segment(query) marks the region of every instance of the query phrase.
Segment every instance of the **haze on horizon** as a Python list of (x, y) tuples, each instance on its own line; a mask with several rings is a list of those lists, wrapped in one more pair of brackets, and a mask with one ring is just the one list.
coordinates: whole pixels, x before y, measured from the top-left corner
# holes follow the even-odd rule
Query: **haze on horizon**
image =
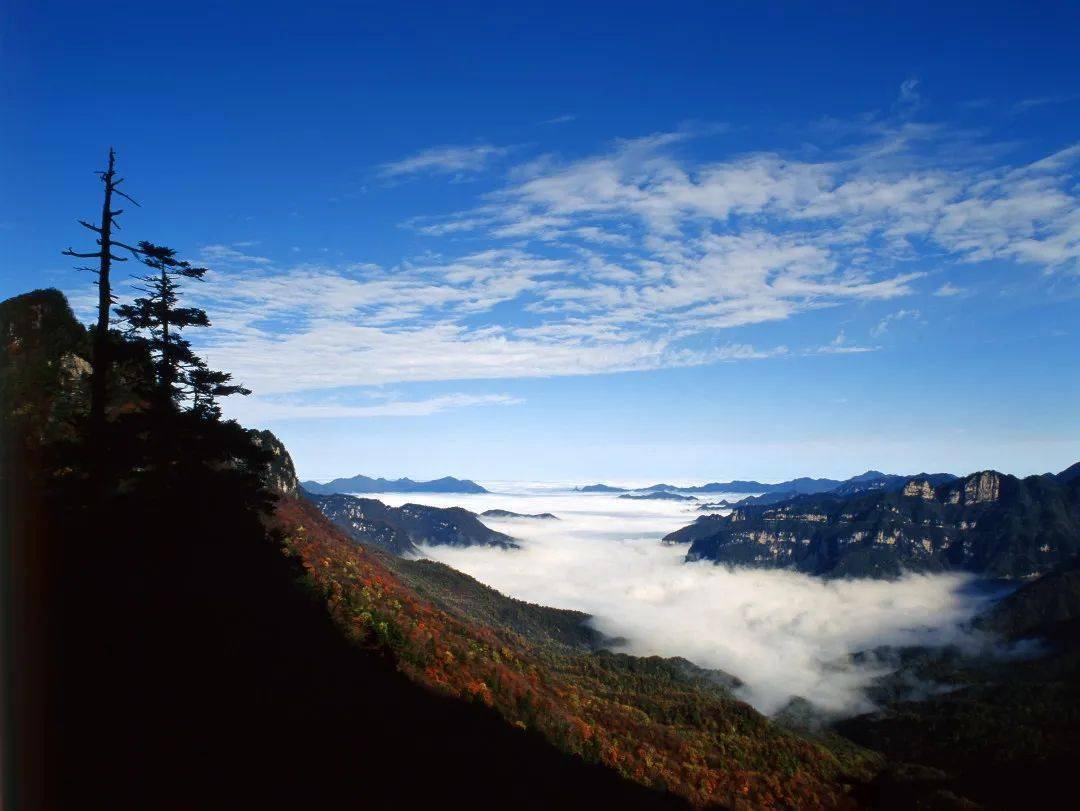
[[(1, 296), (48, 284), (62, 288), (85, 317), (94, 292), (59, 253), (80, 236), (73, 218), (93, 209), (98, 189), (91, 172), (114, 144), (129, 191), (147, 205), (124, 215), (132, 233), (168, 235), (185, 256), (213, 269), (192, 296), (215, 323), (199, 352), (257, 392), (225, 404), (228, 415), (281, 436), (306, 479), (353, 475), (573, 481), (701, 482), (732, 478), (848, 477), (870, 468), (900, 473), (997, 469), (1019, 475), (1059, 470), (1080, 459), (1080, 361), (1076, 331), (1080, 309), (1080, 97), (1075, 10), (956, 12), (905, 7), (824, 19), (814, 7), (779, 11), (717, 7), (657, 24), (596, 9), (554, 10), (543, 27), (507, 8), (477, 18), (438, 8), (412, 20), (379, 9), (347, 7), (288, 28), (233, 4), (51, 10), (26, 4), (4, 20), (5, 194), (0, 203)], [(197, 42), (199, 60), (169, 60), (176, 82), (131, 66), (158, 64), (162, 29), (178, 52)], [(126, 44), (121, 50), (79, 36), (91, 16)], [(93, 93), (56, 93), (108, 80), (108, 120)], [(807, 66), (803, 76), (775, 70), (777, 64)]]

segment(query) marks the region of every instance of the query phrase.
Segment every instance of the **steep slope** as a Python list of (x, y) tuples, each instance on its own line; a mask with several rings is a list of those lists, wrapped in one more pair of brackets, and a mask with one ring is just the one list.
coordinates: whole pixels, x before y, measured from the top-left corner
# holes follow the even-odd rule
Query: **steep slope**
[[(554, 749), (539, 733), (515, 729), (484, 706), (436, 695), (406, 679), (382, 653), (352, 645), (303, 583), (304, 570), (263, 522), (272, 502), (257, 477), (287, 490), (291, 463), (275, 437), (177, 413), (168, 415), (170, 444), (147, 442), (146, 422), (136, 410), (110, 408), (108, 478), (90, 461), (80, 440), (85, 432), (82, 375), (65, 375), (63, 359), (80, 351), (82, 333), (62, 296), (48, 291), (0, 304), (3, 344), (0, 494), (4, 588), (4, 694), (15, 701), (5, 707), (4, 807), (30, 809), (108, 808), (112, 809), (434, 807), (457, 801), (479, 808), (545, 808), (612, 803), (630, 808), (677, 808), (684, 804)], [(117, 379), (116, 404), (130, 403), (140, 384), (135, 365)]]
[[(574, 649), (580, 639), (572, 629), (580, 617), (548, 617), (540, 623), (546, 629), (525, 637), (511, 624), (482, 625), (468, 617), (501, 612), (504, 606), (472, 580), (459, 595), (462, 576), (442, 568), (433, 588), (430, 576), (417, 574), (398, 576), (378, 553), (373, 554), (343, 535), (310, 503), (289, 498), (279, 505), (276, 521), (289, 552), (302, 562), (312, 588), (322, 597), (338, 625), (355, 643), (386, 651), (409, 678), (445, 694), (490, 706), (514, 726), (537, 730), (558, 747), (591, 762), (605, 763), (623, 776), (650, 786), (664, 787), (698, 804), (719, 804), (738, 808), (787, 807), (834, 807), (847, 803), (850, 784), (870, 775), (876, 761), (864, 753), (841, 759), (829, 750), (775, 726), (746, 705), (731, 698), (724, 680), (675, 660), (641, 659), (604, 653), (586, 654)], [(519, 604), (518, 630), (537, 621), (534, 613)], [(417, 582), (428, 584), (425, 599), (415, 590)], [(439, 608), (457, 601), (459, 609)], [(566, 640), (552, 638), (570, 631)]]
[(583, 613), (533, 604), (507, 597), (475, 579), (444, 564), (426, 559), (410, 560), (379, 553), (369, 548), (369, 552), (420, 598), (459, 618), (481, 626), (508, 629), (535, 644), (560, 646), (579, 651), (594, 651), (612, 643), (588, 624), (589, 616)]
[(308, 493), (324, 495), (339, 493), (458, 493), (475, 494), (488, 492), (485, 488), (470, 480), (464, 480), (448, 477), (430, 481), (414, 481), (407, 478), (392, 480), (357, 475), (353, 477), (335, 479), (326, 483), (311, 481), (302, 481), (302, 486)]
[[(537, 733), (515, 729), (479, 702), (465, 702), (438, 695), (406, 679), (385, 656), (389, 650), (352, 645), (303, 585), (304, 572), (259, 525), (257, 518), (235, 506), (236, 490), (188, 488), (184, 492), (188, 510), (146, 544), (145, 522), (171, 503), (171, 496), (158, 499), (143, 490), (134, 501), (113, 504), (125, 513), (104, 538), (78, 521), (80, 544), (70, 544), (76, 526), (67, 522), (54, 541), (69, 548), (63, 593), (70, 602), (58, 627), (64, 641), (59, 674), (63, 700), (50, 727), (59, 731), (52, 763), (65, 780), (54, 784), (56, 808), (97, 806), (113, 808), (212, 808), (433, 807), (454, 798), (482, 808), (566, 806), (586, 797), (589, 803), (624, 802), (630, 807), (674, 807), (670, 799), (618, 779), (615, 773), (559, 753)], [(408, 779), (422, 769), (423, 780)]]
[(796, 497), (773, 505), (737, 506), (728, 516), (709, 515), (665, 537), (667, 543), (690, 543), (687, 560), (705, 559), (732, 564), (795, 569), (815, 574), (889, 577), (905, 569), (924, 570), (957, 569), (1004, 577), (1023, 577), (1045, 571), (1080, 551), (1080, 484), (1075, 480), (1063, 484), (1054, 476), (1035, 476), (1020, 480), (991, 470), (934, 486), (932, 480), (912, 478), (899, 490), (865, 492), (846, 497), (831, 493)]
[(461, 508), (440, 508), (414, 504), (406, 504), (398, 508), (390, 507), (377, 500), (342, 494), (324, 496), (310, 495), (310, 499), (322, 512), (359, 542), (373, 545), (399, 555), (418, 555), (418, 545), (439, 545), (462, 546), (484, 545), (505, 548), (517, 548), (513, 538), (490, 529), (480, 522), (476, 514)]

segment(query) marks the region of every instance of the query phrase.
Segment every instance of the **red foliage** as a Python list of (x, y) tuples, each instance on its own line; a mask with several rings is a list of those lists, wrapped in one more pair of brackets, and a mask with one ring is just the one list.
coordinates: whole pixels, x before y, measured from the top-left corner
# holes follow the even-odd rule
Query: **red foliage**
[[(371, 554), (339, 531), (315, 507), (299, 499), (281, 499), (273, 521), (285, 539), (283, 551), (298, 558), (339, 626), (357, 643), (391, 653), (401, 671), (415, 681), (437, 691), (493, 707), (515, 726), (537, 728), (559, 747), (592, 761), (606, 764), (631, 780), (671, 791), (700, 806), (718, 804), (735, 808), (833, 808), (854, 805), (845, 792), (843, 771), (832, 754), (809, 741), (775, 729), (753, 711), (734, 702), (712, 710), (717, 717), (699, 726), (661, 724), (633, 704), (631, 695), (615, 695), (592, 675), (585, 654), (580, 662), (556, 663), (511, 631), (471, 624), (422, 600)], [(734, 733), (750, 724), (750, 734)]]

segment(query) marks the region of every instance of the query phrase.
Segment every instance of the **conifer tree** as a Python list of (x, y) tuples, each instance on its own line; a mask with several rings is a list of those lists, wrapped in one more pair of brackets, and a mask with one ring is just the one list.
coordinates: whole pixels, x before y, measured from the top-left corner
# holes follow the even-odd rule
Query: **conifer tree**
[(187, 371), (187, 380), (192, 401), (192, 412), (206, 418), (215, 420), (221, 417), (221, 410), (216, 401), (219, 397), (229, 396), (238, 394), (244, 396), (251, 394), (251, 390), (232, 383), (232, 374), (209, 369), (204, 362), (200, 361)]
[(221, 413), (216, 398), (237, 394), (248, 395), (251, 391), (233, 382), (230, 374), (209, 369), (203, 360), (194, 353), (188, 340), (183, 337), (182, 330), (189, 327), (210, 327), (210, 322), (205, 311), (198, 307), (179, 307), (179, 296), (183, 280), (202, 280), (208, 269), (177, 258), (176, 250), (142, 240), (136, 249), (141, 262), (151, 269), (151, 273), (138, 278), (145, 285), (137, 289), (145, 295), (117, 309), (118, 315), (127, 322), (130, 331), (149, 333), (148, 345), (155, 358), (159, 409), (171, 410), (190, 397), (193, 411), (204, 418), (217, 419)]
[(207, 269), (176, 258), (176, 250), (142, 240), (137, 249), (140, 261), (152, 271), (139, 279), (144, 285), (137, 289), (145, 295), (117, 309), (118, 315), (129, 325), (129, 330), (149, 333), (149, 347), (155, 358), (159, 406), (175, 405), (183, 394), (183, 371), (199, 362), (188, 341), (182, 335), (183, 328), (195, 326), (207, 327), (211, 325), (205, 311), (199, 308), (178, 306), (182, 279), (201, 280)]

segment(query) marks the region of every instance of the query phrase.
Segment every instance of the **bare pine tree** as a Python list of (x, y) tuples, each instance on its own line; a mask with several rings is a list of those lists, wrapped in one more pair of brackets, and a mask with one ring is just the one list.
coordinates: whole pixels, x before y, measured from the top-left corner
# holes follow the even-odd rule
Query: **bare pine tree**
[(107, 169), (96, 173), (105, 185), (100, 226), (81, 220), (80, 224), (96, 234), (97, 251), (84, 253), (69, 248), (62, 253), (71, 257), (99, 259), (98, 266), (86, 268), (97, 276), (98, 293), (98, 306), (97, 321), (93, 338), (93, 372), (91, 378), (91, 430), (99, 436), (105, 423), (105, 409), (109, 391), (109, 380), (111, 363), (109, 331), (112, 305), (115, 301), (111, 288), (110, 275), (112, 261), (126, 261), (125, 257), (116, 256), (112, 252), (114, 245), (136, 253), (134, 248), (114, 239), (113, 233), (120, 228), (115, 219), (123, 213), (122, 209), (112, 210), (114, 195), (122, 197), (138, 207), (137, 202), (117, 188), (124, 180), (116, 177), (114, 149), (110, 148)]

